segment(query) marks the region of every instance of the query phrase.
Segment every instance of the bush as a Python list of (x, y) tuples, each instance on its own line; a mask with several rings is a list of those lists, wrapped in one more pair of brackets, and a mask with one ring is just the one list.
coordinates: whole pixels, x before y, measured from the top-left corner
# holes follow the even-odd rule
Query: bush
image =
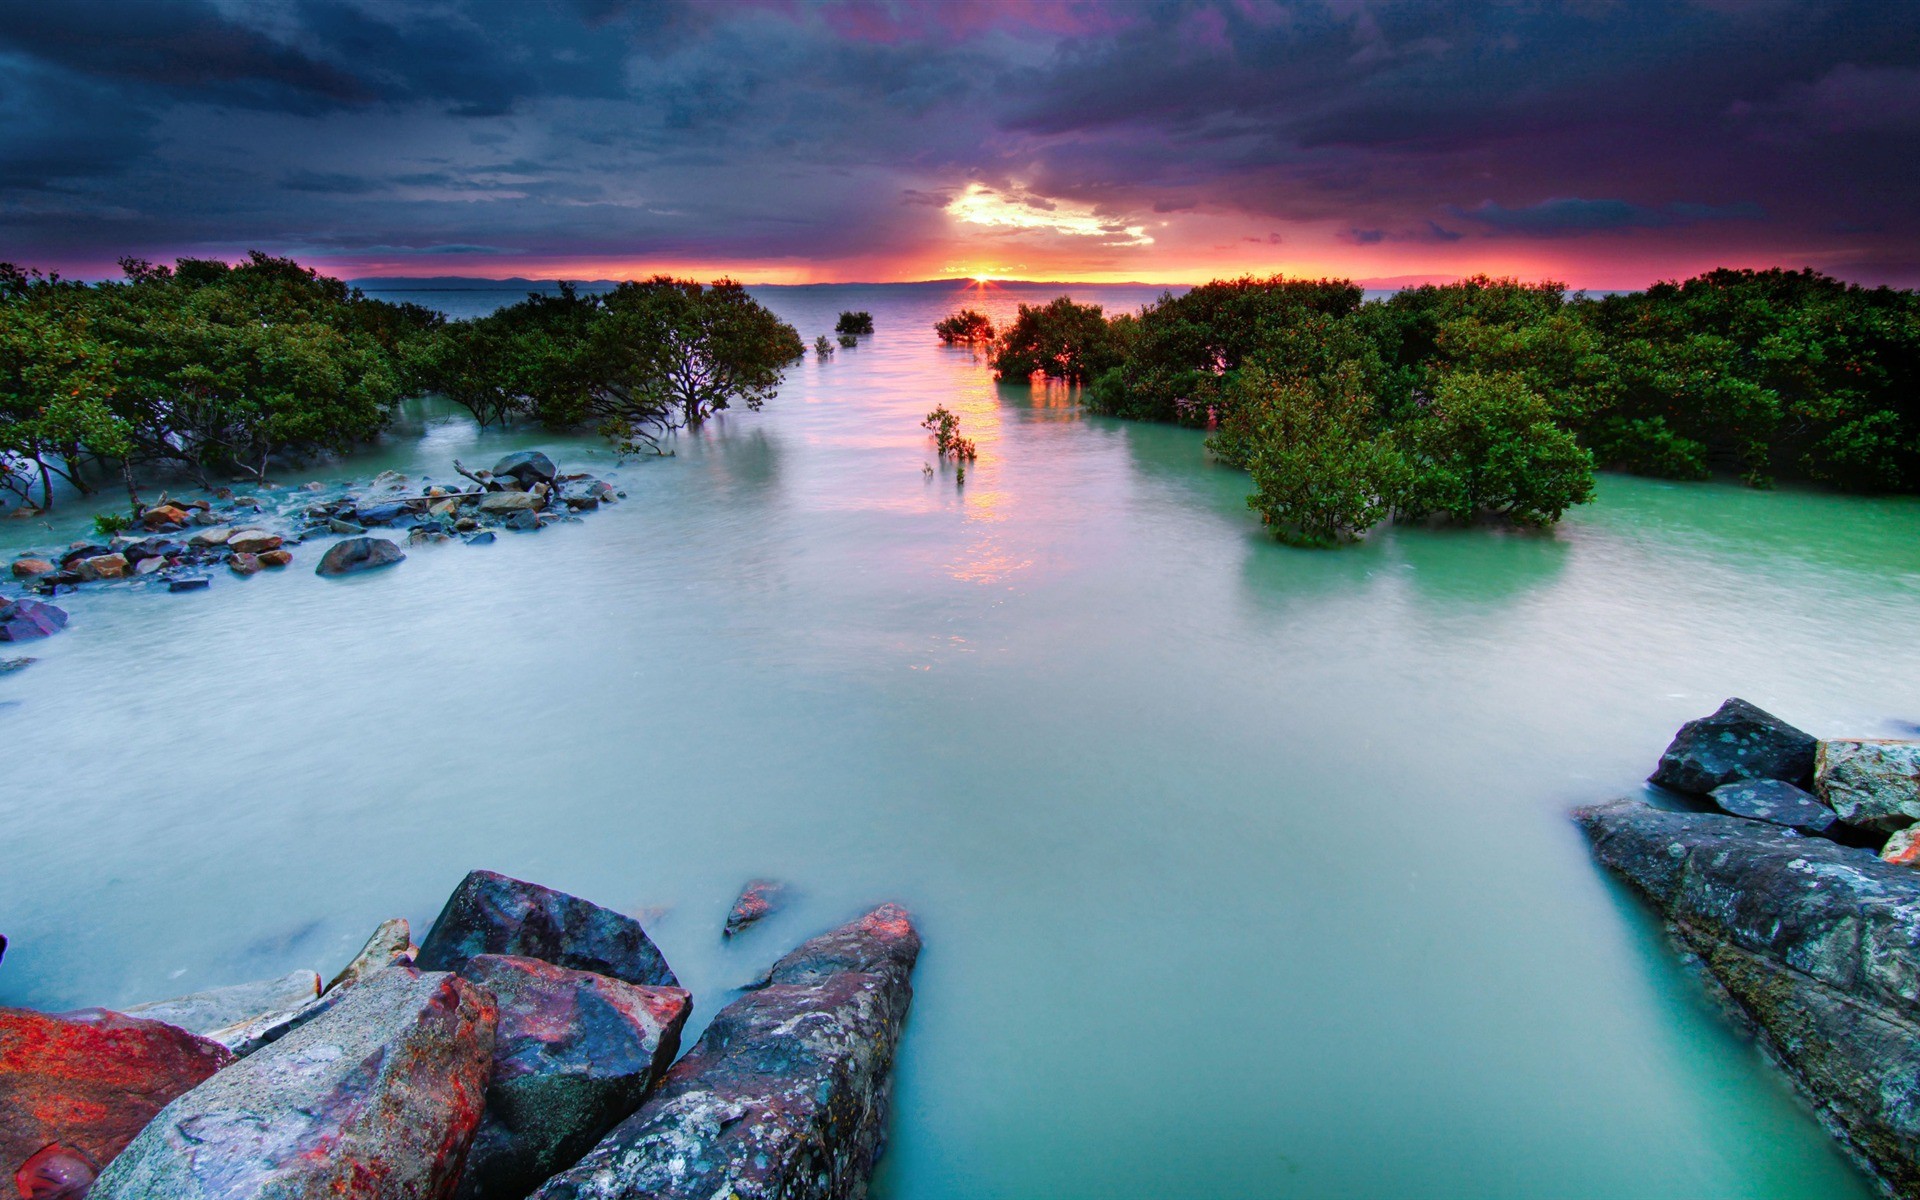
[(1390, 491), (1400, 471), (1392, 447), (1379, 438), (1376, 406), (1358, 370), (1350, 366), (1312, 377), (1276, 376), (1252, 366), (1236, 381), (1237, 401), (1229, 426), (1216, 440), (1231, 438), (1237, 447), (1231, 456), (1252, 474), (1255, 490), (1247, 502), (1280, 539), (1299, 545), (1330, 546), (1356, 537), (1388, 515)]
[(1523, 526), (1542, 527), (1557, 522), (1567, 508), (1593, 499), (1593, 460), (1569, 432), (1555, 423), (1551, 406), (1516, 374), (1455, 373), (1442, 379), (1424, 412), (1392, 430), (1402, 473), (1391, 493), (1396, 514), (1415, 517), (1441, 513), (1462, 522), (1494, 514)]
[(870, 313), (863, 311), (843, 311), (839, 316), (835, 329), (836, 333), (847, 335), (871, 335), (874, 331), (873, 319)]
[(984, 314), (972, 309), (964, 309), (937, 322), (933, 329), (944, 344), (985, 344), (994, 341), (995, 331), (991, 320)]
[(1037, 374), (1081, 384), (1119, 363), (1119, 347), (1100, 306), (1077, 304), (1064, 295), (1043, 306), (1020, 305), (1015, 322), (1003, 335), (991, 364), (998, 379), (1026, 380)]

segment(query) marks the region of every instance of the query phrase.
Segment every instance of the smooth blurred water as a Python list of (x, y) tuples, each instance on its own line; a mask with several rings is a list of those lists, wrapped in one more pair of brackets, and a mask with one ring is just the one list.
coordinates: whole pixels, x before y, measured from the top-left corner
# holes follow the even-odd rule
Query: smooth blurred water
[[(762, 414), (731, 413), (664, 459), (615, 465), (592, 441), (489, 432), (424, 404), (388, 446), (321, 475), (434, 474), (528, 444), (614, 477), (630, 500), (581, 522), (483, 547), (419, 547), (396, 569), (341, 581), (315, 578), (311, 543), (293, 568), (187, 595), (95, 589), (63, 599), (74, 620), (27, 671), (1, 678), (0, 928), (15, 940), (0, 971), (0, 1002), (52, 1007), (133, 1002), (308, 966), (333, 971), (383, 916), (428, 922), (465, 870), (485, 865), (641, 913), (708, 1016), (793, 942), (888, 898), (911, 905), (927, 936), (878, 1191), (887, 1197), (1838, 1197), (1870, 1194), (1780, 1078), (1711, 1010), (1640, 904), (1594, 871), (1566, 810), (1636, 789), (1676, 725), (1738, 693), (1820, 734), (1898, 735), (1920, 716), (1920, 504), (1613, 478), (1553, 536), (1394, 528), (1338, 553), (1291, 550), (1266, 540), (1244, 505), (1245, 477), (1205, 463), (1198, 433), (1086, 417), (1064, 389), (997, 385), (969, 352), (938, 347), (928, 326), (961, 303), (1003, 312), (1022, 291), (917, 287), (764, 290), (810, 342), (842, 308), (871, 308), (880, 332), (825, 364), (809, 359)], [(760, 874), (793, 881), (796, 904), (729, 946), (718, 928), (741, 883)], [(919, 419), (943, 402), (981, 450), (963, 488), (936, 469)], [(55, 526), (0, 521), (5, 550), (78, 535), (88, 511), (77, 505)], [(1151, 298), (1149, 289), (1081, 289), (1117, 308)]]

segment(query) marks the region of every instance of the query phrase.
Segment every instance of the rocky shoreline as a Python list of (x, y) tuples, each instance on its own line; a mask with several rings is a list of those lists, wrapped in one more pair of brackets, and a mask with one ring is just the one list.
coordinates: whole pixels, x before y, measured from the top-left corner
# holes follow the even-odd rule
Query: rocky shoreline
[[(331, 488), (319, 483), (240, 496), (222, 488), (209, 500), (163, 500), (139, 513), (140, 532), (17, 554), (7, 573), (21, 591), (16, 597), (0, 595), (0, 643), (25, 642), (53, 635), (68, 626), (68, 613), (48, 600), (87, 586), (143, 586), (183, 592), (207, 589), (217, 568), (240, 578), (291, 566), (298, 546), (335, 538), (315, 564), (318, 575), (337, 576), (388, 566), (407, 558), (401, 543), (380, 533), (403, 534), (407, 546), (459, 541), (475, 546), (493, 543), (500, 532), (535, 532), (559, 521), (572, 521), (626, 496), (611, 483), (584, 472), (564, 473), (540, 450), (507, 454), (489, 471), (469, 471), (454, 461), (461, 483), (442, 485), (386, 471), (364, 485)], [(0, 671), (21, 669), (32, 659), (6, 659)]]
[[(920, 939), (907, 912), (889, 904), (798, 946), (718, 1013), (691, 1052), (675, 1061), (693, 1000), (637, 920), (582, 899), (489, 871), (467, 876), (417, 947), (404, 920), (383, 922), (354, 960), (324, 987), (312, 971), (111, 1011), (52, 1014), (0, 1007), (0, 1167), (31, 1200), (237, 1200), (241, 1197), (469, 1200), (724, 1196), (840, 1200), (862, 1197), (883, 1144), (893, 1059), (909, 1007)], [(735, 911), (765, 911), (750, 889)]]
[(1729, 699), (1716, 713), (1685, 725), (1667, 750), (1649, 781), (1712, 809), (1675, 810), (1624, 799), (1575, 811), (1597, 861), (1653, 904), (1681, 953), (1700, 966), (1709, 985), (1792, 1079), (1845, 1149), (1894, 1196), (1920, 1198), (1920, 869), (1920, 742), (1876, 739), (1818, 739), (1739, 699)]

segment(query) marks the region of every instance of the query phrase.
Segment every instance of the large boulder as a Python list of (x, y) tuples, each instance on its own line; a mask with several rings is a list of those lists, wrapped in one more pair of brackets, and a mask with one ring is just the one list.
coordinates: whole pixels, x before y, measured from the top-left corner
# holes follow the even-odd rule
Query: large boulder
[(335, 576), (387, 566), (405, 560), (406, 554), (397, 544), (388, 539), (369, 537), (354, 537), (338, 542), (326, 551), (316, 568), (316, 573), (325, 576)]
[(1845, 825), (1887, 834), (1920, 821), (1920, 742), (1901, 740), (1832, 740), (1819, 743), (1815, 771), (1815, 789)]
[(19, 642), (49, 636), (62, 630), (68, 622), (68, 614), (58, 607), (38, 601), (23, 598), (11, 601), (0, 600), (0, 642)]
[(542, 1200), (607, 1200), (643, 1196), (661, 1200), (708, 1200), (713, 1197), (849, 1200), (866, 1196), (869, 1177), (883, 1145), (893, 1057), (911, 999), (910, 976), (921, 942), (905, 912), (888, 904), (836, 932), (808, 942), (776, 963), (764, 984), (721, 1011), (690, 1054), (671, 1070), (655, 1095), (571, 1169), (553, 1178), (534, 1194)]
[(1712, 789), (1710, 797), (1721, 809), (1729, 814), (1763, 821), (1812, 833), (1824, 833), (1838, 821), (1834, 811), (1805, 790), (1780, 779), (1739, 780)]
[(515, 479), (524, 487), (530, 489), (537, 483), (552, 483), (558, 471), (550, 458), (540, 451), (520, 451), (505, 456), (494, 465), (491, 474), (497, 478), (509, 477)]
[(1640, 802), (1622, 801), (1577, 812), (1597, 859), (1659, 908), (1682, 947), (1695, 955), (1848, 1146), (1901, 1196), (1920, 1195), (1920, 1107), (1913, 1104), (1920, 1068), (1920, 871), (1881, 861), (1874, 853), (1768, 824), (1717, 814), (1660, 811)]
[(91, 1200), (203, 1200), (360, 1198), (445, 1200), (458, 1179), (466, 1150), (481, 1115), (492, 1055), (496, 1015), (491, 997), (455, 976), (396, 969), (382, 972), (351, 990), (336, 1008), (173, 1102), (134, 1140), (95, 1185)]
[(490, 954), (528, 957), (645, 986), (678, 986), (678, 980), (637, 920), (574, 896), (486, 870), (471, 871), (450, 897), (420, 947), (417, 964), (423, 970), (457, 970), (475, 955)]
[(285, 976), (200, 991), (171, 999), (135, 1005), (124, 1010), (129, 1015), (160, 1021), (203, 1035), (273, 1012), (300, 1007), (320, 995), (320, 977), (312, 970), (297, 970)]
[(634, 1112), (678, 1053), (681, 1031), (691, 1007), (688, 993), (677, 988), (649, 988), (524, 957), (480, 955), (463, 964), (460, 974), (494, 996), (499, 1008), (492, 1079), (487, 1091), (486, 1112), (472, 1144), (457, 1195), (475, 1200), (519, 1200), (557, 1171), (572, 1164), (616, 1124)]
[(1731, 698), (1714, 713), (1683, 725), (1650, 777), (1650, 782), (1684, 793), (1706, 795), (1720, 785), (1746, 779), (1776, 779), (1800, 785), (1808, 783), (1813, 770), (1816, 739), (1742, 699)]
[(192, 1089), (234, 1060), (225, 1049), (175, 1026), (98, 1009), (56, 1015), (0, 1007), (0, 1179), (38, 1180), (48, 1196), (61, 1175), (83, 1176), (80, 1187), (111, 1161), (168, 1102)]

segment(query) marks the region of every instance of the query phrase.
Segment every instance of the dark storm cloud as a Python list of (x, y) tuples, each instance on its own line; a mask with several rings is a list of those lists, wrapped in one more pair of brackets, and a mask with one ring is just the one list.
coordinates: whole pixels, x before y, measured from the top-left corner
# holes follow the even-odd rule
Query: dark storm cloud
[(1833, 245), (1876, 270), (1920, 259), (1920, 6), (1856, 0), (1546, 4), (1461, 2), (951, 3), (780, 0), (724, 5), (652, 0), (446, 0), (404, 5), (375, 0), (0, 0), (0, 257), (105, 262), (119, 253), (228, 252), (254, 245), (317, 256), (472, 254), (790, 260), (904, 254), (949, 229), (944, 207), (972, 182), (1021, 195), (1032, 210), (1093, 211), (1107, 227), (1228, 216), (1259, 240), (1277, 222), (1321, 222), (1349, 246), (1566, 243), (1570, 247), (1685, 238), (1738, 247)]

